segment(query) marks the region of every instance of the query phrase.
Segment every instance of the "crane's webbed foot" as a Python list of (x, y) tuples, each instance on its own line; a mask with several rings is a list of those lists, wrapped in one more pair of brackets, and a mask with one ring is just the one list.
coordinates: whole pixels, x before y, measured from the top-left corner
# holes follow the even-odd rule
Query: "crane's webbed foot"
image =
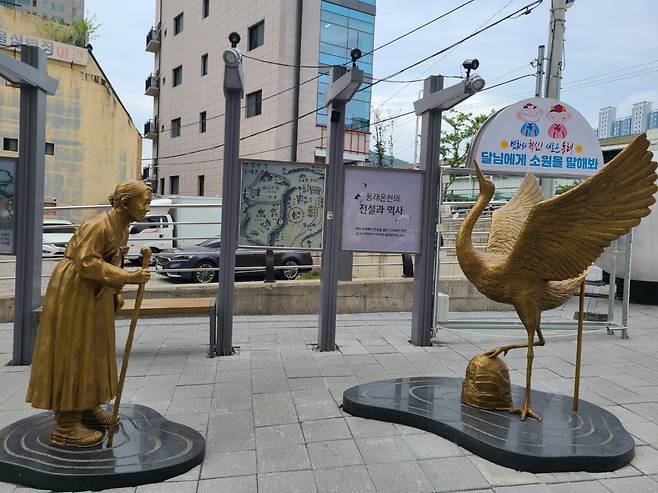
[(520, 414), (522, 422), (528, 417), (529, 417), (538, 421), (542, 421), (540, 415), (535, 412), (530, 408), (529, 404), (525, 403), (523, 407), (519, 408), (512, 408), (509, 413), (516, 414)]
[(484, 355), (489, 357), (493, 359), (494, 358), (496, 358), (499, 354), (503, 353), (504, 356), (506, 356), (508, 351), (513, 347), (507, 346), (497, 346), (497, 347), (483, 353)]

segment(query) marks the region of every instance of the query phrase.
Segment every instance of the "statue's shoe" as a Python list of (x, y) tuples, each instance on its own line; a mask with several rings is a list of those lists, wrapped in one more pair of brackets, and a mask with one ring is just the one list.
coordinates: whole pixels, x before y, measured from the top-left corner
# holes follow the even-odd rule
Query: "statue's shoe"
[[(97, 405), (92, 409), (82, 412), (82, 416), (81, 420), (84, 425), (90, 428), (97, 429), (108, 429), (112, 424), (112, 413)], [(120, 421), (120, 419), (117, 415), (117, 425)]]
[(103, 433), (99, 431), (90, 429), (80, 423), (79, 422), (76, 426), (65, 428), (57, 425), (51, 434), (50, 440), (53, 444), (76, 447), (90, 447), (99, 444), (103, 438)]

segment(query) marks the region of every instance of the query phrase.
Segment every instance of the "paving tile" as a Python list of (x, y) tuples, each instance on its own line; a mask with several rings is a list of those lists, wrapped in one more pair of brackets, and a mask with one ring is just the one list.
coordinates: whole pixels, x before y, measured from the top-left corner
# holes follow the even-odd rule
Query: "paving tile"
[(301, 471), (279, 472), (258, 475), (258, 493), (314, 493), (317, 491), (315, 483), (315, 478), (311, 470), (305, 470)]
[(313, 469), (322, 469), (339, 467), (353, 465), (359, 465), (364, 463), (361, 455), (354, 440), (334, 440), (330, 441), (308, 443), (307, 447)]
[(255, 369), (252, 370), (252, 387), (253, 393), (278, 392), (287, 392), (289, 389), (287, 383), (287, 377), (285, 372), (282, 368)]
[(279, 425), (264, 427), (256, 427), (256, 445), (258, 449), (277, 448), (288, 446), (301, 445), (305, 443), (304, 437), (299, 423), (292, 423), (294, 424)]
[(279, 393), (253, 394), (254, 417), (256, 426), (269, 426), (281, 424), (297, 423), (298, 419), (293, 400), (289, 392)]
[(213, 413), (210, 415), (208, 432), (206, 439), (206, 445), (209, 452), (225, 452), (243, 450), (250, 450), (255, 448), (255, 442), (253, 414), (249, 411), (237, 411), (225, 413)]
[(317, 390), (303, 390), (291, 392), (297, 413), (301, 421), (337, 417), (341, 416), (340, 409), (327, 389), (319, 389)]
[(305, 445), (282, 445), (275, 448), (258, 448), (256, 452), (257, 456), (257, 466), (259, 474), (264, 473), (310, 469), (311, 465), (309, 459), (307, 449)]
[(211, 412), (226, 412), (242, 410), (248, 410), (252, 409), (252, 395), (250, 381), (233, 381), (231, 382), (219, 382), (215, 383), (211, 406)]
[(547, 485), (541, 484), (528, 484), (526, 485), (510, 486), (496, 487), (495, 489), (496, 493), (549, 493), (551, 491)]
[(518, 485), (538, 483), (539, 482), (535, 475), (527, 472), (516, 471), (493, 463), (474, 455), (468, 457), (491, 485), (495, 487), (511, 485)]
[(452, 458), (433, 459), (417, 462), (430, 481), (437, 492), (451, 491), (481, 488), (486, 488), (491, 485), (467, 457), (456, 457)]
[(644, 423), (632, 423), (624, 424), (624, 427), (633, 435), (646, 443), (651, 444), (658, 445), (658, 424), (646, 422)]
[(234, 476), (253, 475), (257, 473), (256, 460), (256, 454), (255, 450), (248, 450), (246, 451), (237, 451), (218, 453), (211, 453), (207, 454), (202, 465), (201, 474), (201, 479), (217, 478)]
[[(184, 482), (160, 483), (149, 484), (138, 486), (135, 491), (138, 493), (196, 493), (197, 489), (197, 481), (186, 481)], [(25, 491), (19, 487), (18, 491), (20, 492)]]
[(548, 491), (551, 493), (609, 493), (609, 490), (602, 485), (599, 481), (582, 481), (580, 482), (554, 484), (548, 485)]
[(607, 489), (613, 493), (654, 493), (658, 492), (658, 483), (645, 476), (639, 477), (615, 478), (599, 480)]
[(326, 419), (303, 421), (301, 424), (306, 443), (353, 438), (344, 418), (328, 418)]
[(199, 481), (197, 493), (252, 493), (257, 493), (257, 480), (255, 475), (251, 476), (242, 476), (213, 479)]
[(461, 448), (452, 442), (434, 434), (425, 432), (420, 434), (412, 434), (403, 436), (404, 441), (411, 450), (416, 458), (421, 460), (448, 457), (460, 456), (464, 455)]
[(631, 463), (631, 465), (646, 475), (658, 474), (658, 450), (649, 446), (640, 446), (635, 448), (635, 456)]
[(316, 481), (317, 489), (318, 493), (375, 493), (376, 489), (365, 466), (361, 465), (359, 466), (342, 467), (331, 469), (317, 469), (313, 471)]
[(366, 464), (407, 461), (415, 459), (414, 455), (401, 436), (390, 436), (388, 437), (378, 437), (359, 439), (355, 440)]
[(400, 433), (392, 423), (385, 422), (372, 419), (366, 419), (358, 417), (347, 417), (345, 420), (354, 438), (363, 438), (399, 435)]
[(366, 466), (374, 483), (379, 493), (418, 493), (433, 492), (434, 488), (425, 474), (416, 462), (394, 462), (396, 463), (376, 464), (371, 464)]

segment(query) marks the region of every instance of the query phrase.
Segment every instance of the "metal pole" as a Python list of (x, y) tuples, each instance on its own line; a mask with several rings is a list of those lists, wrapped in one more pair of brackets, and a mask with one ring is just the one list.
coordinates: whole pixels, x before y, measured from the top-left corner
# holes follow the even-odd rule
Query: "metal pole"
[[(16, 246), (16, 274), (15, 297), (13, 354), (12, 365), (27, 365), (31, 363), (36, 331), (36, 321), (33, 312), (41, 305), (42, 247), (45, 158), (46, 93), (38, 88), (22, 85), (20, 91), (19, 154), (16, 181)], [(47, 74), (47, 57), (38, 47), (21, 45), (21, 61)]]
[(609, 276), (608, 304), (608, 313), (607, 320), (608, 324), (612, 324), (614, 320), (614, 305), (616, 290), (616, 259), (618, 247), (618, 240), (614, 240), (612, 243), (612, 249), (611, 266)]
[[(434, 263), (435, 267), (434, 276), (433, 307), (432, 324), (432, 328), (438, 328), (438, 297), (440, 293), (439, 287), (440, 281), (440, 254), (442, 243), (442, 235), (441, 210), (443, 198), (442, 194), (443, 176), (441, 167), (439, 167), (438, 203), (437, 210), (438, 210), (436, 231), (437, 231), (438, 238), (436, 242), (436, 251)], [(431, 336), (435, 336), (434, 332)]]
[[(564, 50), (565, 17), (566, 5), (566, 0), (551, 0), (551, 3), (548, 44), (548, 55), (546, 71), (545, 92), (545, 97), (559, 100), (560, 96), (562, 73), (562, 62)], [(542, 178), (540, 181), (543, 193), (545, 198), (551, 198), (554, 194), (554, 184), (552, 178)]]
[[(414, 139), (414, 151), (413, 162), (414, 166), (418, 166), (418, 143), (419, 135), (420, 117), (416, 115), (416, 123)], [(420, 90), (418, 94), (418, 99), (420, 99), (422, 95), (423, 91), (424, 90)]]
[(585, 281), (583, 281), (580, 286), (579, 299), (578, 325), (577, 346), (575, 368), (574, 390), (572, 408), (574, 412), (578, 412), (578, 407), (581, 363), (583, 334), (584, 314), (584, 305)]
[(539, 98), (542, 94), (544, 71), (545, 45), (539, 45), (538, 48), (537, 64), (536, 71), (536, 85), (535, 96)]
[[(221, 251), (219, 261), (219, 290), (217, 302), (217, 334), (215, 351), (218, 356), (230, 355), (233, 351), (232, 342), (234, 299), (235, 265), (236, 252), (238, 240), (240, 171), (239, 158), (240, 128), (240, 114), (241, 100), (243, 96), (242, 64), (238, 49), (232, 48), (224, 53), (225, 71), (224, 84), (225, 106), (224, 155), (221, 231)], [(231, 57), (231, 53), (235, 55), (235, 59)]]
[(630, 298), (631, 280), (631, 270), (632, 248), (633, 231), (632, 228), (626, 236), (625, 255), (625, 270), (623, 294), (622, 315), (622, 332), (621, 339), (628, 339), (628, 335), (627, 331), (628, 327), (628, 319)]
[[(343, 164), (344, 144), (344, 116), (346, 103), (341, 100), (333, 100), (329, 107), (329, 114), (330, 120), (327, 141), (327, 154), (325, 214), (323, 230), (323, 240), (320, 293), (320, 306), (318, 340), (318, 350), (323, 351), (335, 351), (336, 312), (337, 304), (337, 284), (339, 272), (339, 259), (342, 219), (343, 180), (344, 174)], [(347, 72), (347, 68), (335, 65), (332, 69), (332, 81), (334, 82)]]
[[(430, 109), (422, 114), (422, 124), (420, 169), (425, 171), (423, 184), (421, 220), (420, 251), (416, 256), (416, 269), (414, 281), (414, 292), (412, 322), (411, 343), (417, 346), (427, 346), (431, 345), (433, 325), (433, 309), (435, 293), (434, 265), (437, 240), (437, 230), (440, 168), (439, 164), (441, 124), (442, 111)], [(424, 83), (424, 96), (443, 89), (444, 80), (442, 76), (429, 76)]]

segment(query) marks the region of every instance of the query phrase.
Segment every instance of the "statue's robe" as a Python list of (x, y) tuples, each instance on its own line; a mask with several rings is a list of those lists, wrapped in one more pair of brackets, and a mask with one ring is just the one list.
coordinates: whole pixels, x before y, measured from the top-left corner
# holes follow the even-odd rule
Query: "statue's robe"
[(115, 342), (115, 311), (114, 294), (119, 292), (128, 279), (129, 273), (121, 268), (129, 231), (122, 225), (115, 210), (111, 209), (94, 217), (80, 226), (69, 242), (63, 259), (57, 265), (48, 284), (34, 350), (31, 375), (26, 399), (33, 407), (58, 411), (82, 411), (110, 401), (116, 395), (117, 377)]

